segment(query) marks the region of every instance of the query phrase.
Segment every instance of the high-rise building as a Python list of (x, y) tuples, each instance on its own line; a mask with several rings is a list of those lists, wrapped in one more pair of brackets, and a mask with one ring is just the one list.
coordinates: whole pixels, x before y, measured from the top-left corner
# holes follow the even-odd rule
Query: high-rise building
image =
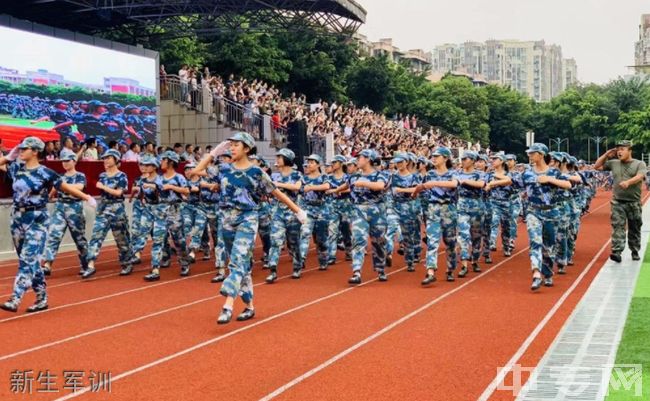
[[(565, 65), (567, 61), (563, 59), (561, 47), (556, 45), (548, 45), (543, 41), (489, 40), (484, 43), (474, 42), (467, 42), (460, 44), (446, 44), (436, 47), (432, 53), (432, 72), (439, 73), (456, 72), (482, 78), (491, 83), (495, 83), (510, 87), (533, 98), (538, 101), (547, 101), (561, 93), (566, 87)], [(572, 59), (571, 76), (571, 82), (575, 84), (577, 67)]]
[(563, 65), (563, 78), (564, 88), (567, 89), (577, 84), (577, 67), (575, 59), (565, 59)]
[(432, 62), (431, 59), (431, 54), (421, 49), (415, 49), (404, 51), (393, 45), (393, 40), (390, 38), (383, 38), (376, 42), (369, 41), (367, 37), (358, 33), (354, 35), (357, 42), (359, 56), (366, 57), (386, 56), (391, 61), (397, 63), (405, 63), (413, 72), (421, 72), (430, 71)]
[(641, 22), (639, 26), (639, 39), (635, 44), (635, 64), (634, 68), (637, 73), (643, 73), (647, 74), (650, 70), (650, 14), (643, 14), (641, 17)]

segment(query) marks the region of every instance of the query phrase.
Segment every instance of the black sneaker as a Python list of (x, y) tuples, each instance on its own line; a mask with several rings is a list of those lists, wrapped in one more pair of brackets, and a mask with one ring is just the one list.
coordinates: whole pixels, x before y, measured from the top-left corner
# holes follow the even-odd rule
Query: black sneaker
[(388, 255), (386, 258), (386, 266), (388, 267), (392, 267), (392, 255)]
[(640, 260), (640, 256), (638, 252), (636, 251), (632, 251), (632, 260), (637, 261), (639, 261)]
[(226, 324), (230, 322), (232, 318), (232, 311), (233, 310), (224, 308), (218, 318), (217, 323), (218, 324)]
[(616, 253), (611, 253), (609, 257), (612, 261), (618, 262), (616, 263), (621, 263), (622, 259), (621, 255)]
[(251, 319), (255, 316), (255, 310), (247, 307), (248, 308), (245, 308), (243, 312), (241, 314), (240, 313), (236, 319), (238, 321), (245, 321)]
[(222, 269), (220, 269), (215, 276), (211, 280), (212, 283), (220, 283), (224, 281), (225, 281), (226, 276), (225, 275), (225, 271)]
[(509, 250), (505, 250), (504, 252), (504, 256), (506, 257), (510, 257), (511, 255), (511, 251)]
[(420, 256), (419, 254), (415, 256), (414, 261), (416, 263), (421, 263), (421, 254)]
[(323, 271), (328, 270), (328, 267), (329, 263), (324, 265), (319, 266), (319, 271)]
[(47, 298), (45, 297), (37, 297), (35, 304), (27, 308), (26, 312), (29, 313), (33, 313), (43, 311), (48, 309), (48, 305)]
[(574, 264), (574, 263), (573, 259), (569, 259), (571, 260), (568, 260), (567, 265), (569, 266), (573, 266)]
[(468, 268), (466, 266), (462, 266), (462, 267), (459, 273), (458, 272), (458, 277), (460, 278), (464, 278), (468, 273)]
[(5, 303), (0, 305), (0, 309), (10, 312), (17, 312), (19, 304), (19, 303), (15, 298), (11, 298), (6, 302)]
[(404, 249), (401, 245), (398, 249), (398, 254), (403, 256), (404, 254)]
[(485, 263), (488, 264), (492, 264), (493, 262), (490, 256), (485, 256)]
[(356, 285), (361, 284), (361, 274), (359, 273), (354, 273), (350, 279), (348, 281), (349, 284)]
[(161, 261), (160, 266), (162, 268), (166, 268), (170, 267), (171, 262), (170, 259), (166, 259)]
[(274, 283), (277, 279), (278, 278), (277, 273), (275, 269), (273, 269), (270, 274), (266, 277), (265, 282), (268, 284), (270, 284)]
[(190, 275), (190, 269), (189, 265), (184, 265), (186, 266), (181, 266), (180, 276), (182, 277), (186, 277)]
[(407, 267), (407, 271), (410, 272), (415, 272), (416, 270), (414, 265), (410, 265)]
[(495, 246), (491, 246), (490, 249), (490, 251), (494, 252), (497, 251), (497, 247)]
[(546, 278), (545, 278), (543, 282), (543, 285), (547, 287), (553, 287), (553, 279), (550, 277)]
[(532, 282), (531, 289), (531, 290), (535, 291), (539, 289), (541, 287), (542, 283), (542, 278), (540, 277), (535, 277)]
[(422, 280), (421, 285), (425, 286), (433, 283), (437, 281), (436, 276), (433, 274), (427, 274), (424, 280)]
[(336, 264), (336, 258), (332, 258), (334, 259), (329, 259), (327, 263), (328, 265), (332, 265)]
[(129, 275), (132, 273), (133, 269), (132, 265), (126, 265), (128, 266), (123, 266), (119, 274), (120, 276), (124, 276)]
[(566, 270), (565, 266), (561, 265), (558, 265), (558, 274), (562, 275), (566, 274)]
[(46, 266), (43, 266), (42, 269), (44, 275), (47, 276), (51, 276), (51, 268)]
[(190, 263), (195, 263), (196, 261), (196, 256), (194, 251), (191, 251), (187, 257), (187, 258)]
[[(472, 268), (473, 272), (478, 273), (482, 272), (481, 268), (480, 267), (477, 262), (473, 262), (472, 264)], [(487, 260), (486, 261), (487, 263)]]
[(386, 282), (388, 279), (386, 274), (383, 270), (378, 272), (378, 281), (382, 282)]
[(86, 279), (92, 276), (96, 273), (96, 269), (93, 267), (89, 267), (83, 272), (82, 276), (81, 274), (82, 279)]
[(345, 259), (345, 261), (352, 261), (352, 256), (350, 254), (346, 254)]
[(156, 270), (158, 269), (154, 269), (148, 274), (143, 277), (144, 280), (148, 282), (151, 282), (160, 280), (160, 276), (158, 271)]
[(301, 277), (301, 270), (294, 270), (292, 273), (291, 278), (294, 279), (300, 279)]
[(449, 282), (454, 282), (455, 280), (455, 278), (452, 271), (447, 271), (446, 276), (446, 281)]

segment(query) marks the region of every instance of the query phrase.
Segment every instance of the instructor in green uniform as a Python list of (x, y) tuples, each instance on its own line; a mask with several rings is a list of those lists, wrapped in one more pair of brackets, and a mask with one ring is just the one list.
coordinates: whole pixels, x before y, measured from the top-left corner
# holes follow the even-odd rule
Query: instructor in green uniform
[(620, 263), (622, 259), (621, 254), (625, 247), (626, 229), (627, 223), (627, 232), (628, 244), (631, 251), (633, 260), (640, 260), (639, 252), (641, 244), (642, 211), (641, 198), (641, 184), (645, 177), (647, 168), (643, 161), (632, 158), (632, 141), (622, 140), (617, 143), (615, 148), (608, 151), (596, 161), (595, 166), (597, 170), (611, 171), (613, 178), (613, 197), (611, 202), (612, 246), (610, 260)]

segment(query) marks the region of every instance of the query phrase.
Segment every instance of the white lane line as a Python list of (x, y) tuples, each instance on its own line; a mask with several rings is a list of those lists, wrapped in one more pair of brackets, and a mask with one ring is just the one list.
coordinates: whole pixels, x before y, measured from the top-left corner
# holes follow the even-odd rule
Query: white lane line
[(502, 383), (506, 375), (511, 371), (515, 364), (527, 350), (539, 334), (574, 290), (581, 282), (584, 277), (591, 269), (600, 256), (610, 244), (611, 238), (599, 250), (587, 266), (573, 283), (564, 293), (530, 334), (511, 358), (502, 369), (500, 369), (496, 376), (477, 399), (477, 401), (485, 401), (490, 398), (500, 383)]
[(494, 271), (500, 266), (508, 262), (515, 257), (527, 251), (528, 247), (517, 252), (511, 256), (494, 265), (493, 267), (459, 286), (439, 296), (412, 312), (395, 321), (372, 334), (361, 341), (355, 344), (312, 369), (297, 377), (270, 393), (260, 399), (260, 401), (267, 401), (274, 398), (308, 378), (325, 369), (351, 353), (367, 344), (396, 327), (441, 301)]
[[(223, 340), (240, 333), (301, 310), (324, 301), (377, 281), (379, 279), (375, 278), (353, 287), (349, 287), (297, 306), (288, 310), (284, 311), (235, 330), (180, 351), (175, 353), (122, 373), (111, 378), (112, 383), (158, 365), (177, 358), (192, 352)], [(88, 386), (83, 388), (78, 391), (56, 399), (55, 401), (62, 401), (74, 398), (90, 391), (92, 387)], [(392, 275), (397, 273), (406, 269), (405, 266), (386, 275)]]

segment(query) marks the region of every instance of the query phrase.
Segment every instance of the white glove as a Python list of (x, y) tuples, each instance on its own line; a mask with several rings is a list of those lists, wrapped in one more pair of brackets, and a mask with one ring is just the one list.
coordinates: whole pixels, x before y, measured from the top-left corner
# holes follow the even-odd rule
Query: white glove
[(303, 224), (306, 222), (307, 218), (307, 214), (304, 210), (300, 209), (296, 214), (296, 217), (301, 224)]
[(210, 153), (211, 156), (215, 159), (222, 155), (228, 150), (229, 150), (231, 144), (230, 141), (223, 141), (213, 149)]
[(18, 146), (18, 145), (12, 149), (5, 157), (7, 160), (12, 161), (13, 161), (18, 157), (20, 150)]
[(89, 207), (96, 209), (97, 205), (97, 203), (94, 197), (90, 196), (86, 201)]

